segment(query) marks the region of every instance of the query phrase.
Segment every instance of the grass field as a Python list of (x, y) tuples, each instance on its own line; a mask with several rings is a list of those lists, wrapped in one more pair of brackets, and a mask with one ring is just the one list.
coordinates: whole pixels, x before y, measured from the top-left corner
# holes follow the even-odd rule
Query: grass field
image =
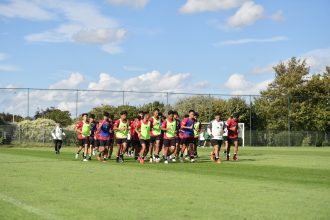
[(84, 162), (73, 159), (75, 148), (64, 149), (60, 155), (55, 155), (50, 148), (1, 148), (0, 149), (0, 219), (292, 219), (330, 219), (330, 148), (240, 148), (239, 161), (224, 161), (221, 165), (209, 161), (209, 149), (201, 149), (199, 163), (192, 164), (188, 163), (152, 164), (141, 165), (131, 160), (121, 164), (116, 164), (113, 160), (106, 163), (95, 161)]

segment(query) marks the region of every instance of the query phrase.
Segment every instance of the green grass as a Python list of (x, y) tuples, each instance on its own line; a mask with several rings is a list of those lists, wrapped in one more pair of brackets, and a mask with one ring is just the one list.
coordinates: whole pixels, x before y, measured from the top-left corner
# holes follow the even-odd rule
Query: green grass
[(234, 219), (329, 219), (330, 213), (330, 148), (240, 148), (239, 162), (225, 161), (220, 165), (209, 161), (209, 149), (201, 149), (199, 162), (194, 164), (186, 163), (166, 164), (151, 164), (147, 163), (143, 166), (131, 160), (121, 164), (116, 164), (113, 160), (104, 164), (97, 161), (84, 162), (73, 159), (75, 148), (65, 148), (60, 155), (55, 155), (50, 148), (1, 148), (0, 150), (0, 219)]

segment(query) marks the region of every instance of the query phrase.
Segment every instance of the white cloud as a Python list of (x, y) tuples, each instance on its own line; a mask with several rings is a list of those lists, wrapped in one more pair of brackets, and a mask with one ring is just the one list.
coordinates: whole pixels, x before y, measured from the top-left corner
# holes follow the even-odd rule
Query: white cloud
[(0, 15), (10, 18), (20, 18), (32, 20), (50, 20), (55, 18), (54, 14), (49, 11), (48, 10), (41, 7), (37, 2), (37, 1), (36, 1), (14, 0), (7, 4), (0, 4)]
[(0, 53), (0, 61), (2, 61), (6, 59), (7, 59), (8, 55), (7, 57), (7, 54), (4, 53)]
[[(306, 62), (309, 67), (310, 65), (310, 71), (312, 74), (315, 73), (322, 73), (325, 69), (326, 66), (330, 66), (330, 48), (321, 48), (319, 49), (315, 49), (297, 56), (296, 57), (303, 60), (306, 59)], [(281, 62), (282, 61), (276, 61), (278, 62), (273, 62), (269, 64), (263, 66), (259, 66), (255, 67), (252, 69), (252, 73), (257, 74), (265, 74), (274, 73), (273, 66), (274, 66)], [(286, 63), (292, 58), (287, 58), (282, 62)]]
[(272, 63), (264, 66), (257, 66), (252, 69), (252, 73), (255, 74), (271, 73), (274, 72), (273, 66), (277, 65), (274, 63)]
[[(94, 44), (99, 45), (100, 49), (110, 53), (118, 53), (120, 50), (119, 45), (126, 35), (126, 30), (118, 27), (117, 21), (101, 13), (100, 9), (91, 3), (86, 3), (77, 1), (53, 0), (46, 0), (42, 1), (38, 0), (33, 0), (29, 1), (23, 0), (21, 1), (13, 1), (9, 3), (0, 5), (0, 15), (5, 16), (10, 18), (17, 17), (25, 19), (42, 20), (56, 19), (56, 21), (61, 21), (60, 25), (52, 29), (43, 31), (38, 33), (32, 33), (25, 36), (25, 39), (29, 42), (44, 42), (53, 43), (70, 42)], [(28, 12), (31, 7), (33, 13)]]
[(311, 67), (311, 73), (320, 73), (325, 71), (325, 67), (328, 66), (330, 66), (330, 48), (324, 48), (320, 49), (316, 49), (303, 54), (297, 57), (301, 59), (306, 59), (307, 64)]
[(181, 13), (188, 14), (204, 12), (209, 11), (213, 11), (226, 10), (238, 7), (246, 0), (187, 0), (186, 2), (179, 10)]
[(217, 47), (218, 47), (226, 45), (236, 45), (252, 43), (268, 43), (282, 41), (288, 40), (288, 38), (284, 36), (273, 36), (275, 37), (265, 38), (247, 38), (235, 40), (228, 40), (219, 42), (214, 45)]
[(236, 73), (232, 74), (226, 82), (225, 87), (231, 90), (231, 94), (236, 95), (258, 95), (260, 91), (266, 89), (268, 85), (273, 81), (271, 80), (266, 80), (261, 82), (255, 83), (253, 83), (247, 80), (244, 75)]
[(264, 18), (264, 10), (263, 6), (259, 5), (252, 1), (248, 1), (243, 4), (235, 14), (228, 19), (227, 24), (229, 27), (234, 28), (238, 28), (254, 24), (257, 20)]
[(280, 10), (276, 12), (271, 16), (271, 19), (277, 22), (283, 22), (285, 21), (285, 17), (283, 12), (284, 11)]
[(106, 1), (110, 3), (110, 4), (119, 5), (127, 6), (137, 8), (142, 8), (146, 6), (146, 4), (150, 1), (148, 0), (108, 0)]
[(12, 65), (0, 64), (0, 72), (14, 72), (19, 70), (16, 66)]
[(56, 83), (49, 86), (50, 89), (75, 89), (79, 88), (79, 87), (84, 81), (84, 77), (81, 73), (75, 72), (76, 73), (71, 73), (68, 79), (64, 79)]

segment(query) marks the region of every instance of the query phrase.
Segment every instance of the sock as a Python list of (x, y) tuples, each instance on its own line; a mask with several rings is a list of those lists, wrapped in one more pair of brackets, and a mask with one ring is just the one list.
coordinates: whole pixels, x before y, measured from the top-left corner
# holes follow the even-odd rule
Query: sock
[(183, 157), (183, 153), (182, 154), (181, 152), (180, 157)]

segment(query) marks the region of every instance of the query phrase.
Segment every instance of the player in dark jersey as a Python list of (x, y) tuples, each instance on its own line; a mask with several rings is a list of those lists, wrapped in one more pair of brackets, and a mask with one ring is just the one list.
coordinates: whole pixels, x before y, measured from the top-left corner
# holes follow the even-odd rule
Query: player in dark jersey
[(100, 147), (98, 155), (98, 160), (100, 161), (102, 160), (101, 157), (103, 153), (103, 161), (105, 162), (107, 159), (108, 151), (110, 144), (110, 136), (112, 129), (112, 125), (109, 119), (109, 114), (108, 112), (104, 112), (103, 120), (100, 120), (99, 124), (100, 136)]
[(95, 116), (94, 114), (90, 114), (89, 119), (89, 120), (91, 127), (91, 131), (89, 139), (89, 145), (90, 143), (89, 150), (89, 156), (88, 160), (91, 160), (94, 150), (95, 146), (95, 135), (97, 128), (97, 123), (95, 121)]
[[(189, 156), (190, 154), (190, 162), (195, 162), (194, 149), (194, 128), (195, 120), (194, 115), (195, 117), (195, 112), (194, 110), (190, 110), (188, 116), (189, 114), (189, 117), (184, 119), (181, 124), (181, 129), (183, 130), (183, 134), (185, 147), (188, 147), (189, 145), (188, 151)], [(182, 151), (181, 153), (183, 153)]]

